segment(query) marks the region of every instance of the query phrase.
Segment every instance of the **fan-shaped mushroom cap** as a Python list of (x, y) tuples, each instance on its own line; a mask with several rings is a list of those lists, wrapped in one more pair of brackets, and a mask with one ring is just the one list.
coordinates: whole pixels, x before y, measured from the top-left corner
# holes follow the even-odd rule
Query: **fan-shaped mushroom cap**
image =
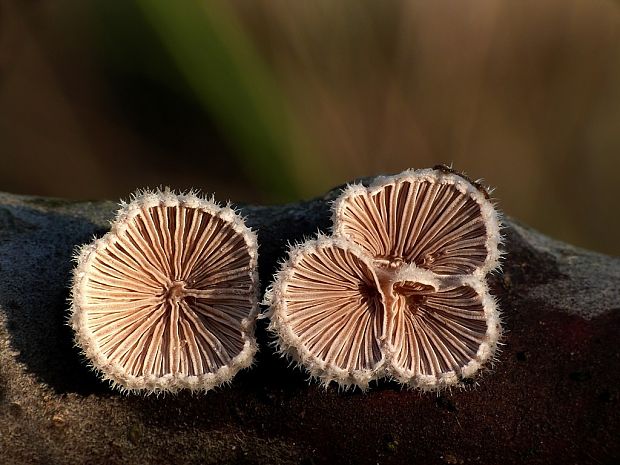
[(494, 355), (501, 330), (499, 315), (495, 301), (481, 281), (474, 278), (464, 278), (441, 283), (435, 288), (430, 285), (421, 284), (419, 280), (394, 282), (393, 287), (397, 296), (393, 308), (394, 317), (388, 330), (389, 339), (387, 344), (390, 355), (390, 374), (400, 382), (424, 389), (432, 389), (458, 384), (462, 379), (471, 377)]
[(357, 243), (379, 262), (401, 261), (415, 264), (439, 274), (450, 275), (474, 273), (482, 277), (497, 266), (500, 255), (498, 247), (500, 241), (499, 222), (497, 214), (492, 204), (478, 188), (459, 175), (434, 169), (410, 170), (394, 176), (378, 178), (369, 188), (359, 185), (349, 186), (333, 205), (333, 232)]
[(253, 332), (257, 310), (257, 238), (233, 210), (192, 194), (178, 195), (167, 191), (139, 191), (129, 204), (123, 204), (108, 234), (81, 249), (77, 259), (72, 292), (71, 324), (75, 332), (76, 341), (95, 368), (121, 390), (172, 391), (180, 389), (207, 390), (231, 379), (238, 370), (251, 364), (256, 348)]
[(272, 302), (271, 324), (269, 329), (278, 332), (280, 349), (305, 365), (311, 374), (328, 382), (334, 379), (341, 384), (367, 386), (370, 381), (383, 374), (380, 370), (384, 362), (381, 346), (381, 338), (385, 331), (385, 320), (380, 287), (370, 262), (359, 247), (339, 239), (320, 238), (306, 243), (301, 247), (293, 250), (266, 297)]

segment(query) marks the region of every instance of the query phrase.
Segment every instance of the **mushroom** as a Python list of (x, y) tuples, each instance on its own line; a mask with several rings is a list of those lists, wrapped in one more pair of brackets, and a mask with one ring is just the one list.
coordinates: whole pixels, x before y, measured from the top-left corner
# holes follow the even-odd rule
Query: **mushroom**
[(461, 384), (464, 379), (472, 378), (488, 359), (493, 359), (501, 332), (500, 317), (495, 299), (490, 295), (484, 281), (473, 277), (465, 277), (455, 280), (436, 280), (434, 284), (432, 278), (415, 277), (415, 272), (412, 277), (397, 276), (390, 288), (393, 301), (386, 309), (390, 323), (387, 328), (385, 349), (391, 362), (386, 374), (403, 383), (425, 390), (429, 390)]
[(287, 261), (266, 294), (266, 301), (271, 304), (271, 321), (269, 329), (278, 335), (280, 352), (290, 355), (305, 366), (311, 374), (327, 382), (334, 380), (343, 385), (367, 386), (369, 382), (382, 375), (385, 362), (382, 346), (386, 323), (379, 283), (371, 261), (358, 246), (341, 239), (321, 236), (291, 250)]
[(499, 217), (491, 201), (487, 199), (488, 194), (459, 174), (437, 169), (409, 170), (391, 177), (380, 177), (368, 188), (361, 185), (349, 185), (335, 203), (333, 209), (333, 234), (345, 237), (358, 244), (371, 255), (379, 266), (395, 265), (399, 263), (410, 263), (443, 275), (458, 275), (473, 274), (482, 277), (498, 267), (500, 256), (498, 246), (501, 241)]
[(82, 248), (76, 256), (77, 265), (74, 271), (70, 324), (75, 332), (75, 340), (94, 368), (120, 390), (152, 392), (175, 391), (183, 388), (205, 391), (230, 380), (239, 370), (251, 365), (256, 349), (254, 329), (257, 312), (257, 237), (229, 206), (219, 207), (213, 200), (200, 197), (192, 192), (178, 195), (167, 189), (137, 191), (130, 203), (123, 203), (107, 234)]
[(456, 173), (434, 169), (405, 172), (395, 176), (380, 178), (368, 188), (358, 185), (348, 186), (333, 205), (333, 236), (323, 235), (292, 248), (266, 295), (265, 302), (269, 305), (270, 329), (276, 336), (279, 350), (305, 366), (310, 373), (327, 384), (333, 380), (345, 387), (356, 386), (366, 389), (371, 381), (384, 377), (392, 378), (404, 384), (426, 390), (458, 385), (475, 374), (488, 360), (493, 359), (501, 332), (499, 310), (486, 285), (485, 276), (499, 265), (500, 221), (493, 205), (474, 183)]

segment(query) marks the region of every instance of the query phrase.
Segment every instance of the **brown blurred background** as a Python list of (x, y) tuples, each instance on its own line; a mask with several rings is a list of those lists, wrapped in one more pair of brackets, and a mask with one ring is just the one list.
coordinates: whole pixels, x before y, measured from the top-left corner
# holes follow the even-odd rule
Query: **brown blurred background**
[(125, 197), (137, 187), (164, 185), (180, 188), (195, 187), (238, 202), (282, 202), (315, 196), (352, 178), (447, 163), (491, 184), (504, 212), (562, 240), (611, 254), (620, 254), (620, 207), (620, 2), (612, 0), (431, 1), (289, 0), (179, 1), (147, 0), (0, 0), (0, 191), (84, 199)]

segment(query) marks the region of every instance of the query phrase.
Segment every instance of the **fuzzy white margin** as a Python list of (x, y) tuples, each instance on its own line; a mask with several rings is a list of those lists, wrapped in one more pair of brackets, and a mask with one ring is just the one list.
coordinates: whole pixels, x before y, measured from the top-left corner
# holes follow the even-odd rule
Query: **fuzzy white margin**
[(484, 194), (470, 182), (457, 174), (444, 172), (440, 170), (431, 168), (415, 170), (410, 169), (398, 174), (389, 176), (378, 176), (368, 188), (360, 184), (354, 184), (348, 185), (334, 202), (332, 206), (332, 230), (334, 235), (343, 237), (352, 240), (348, 235), (343, 232), (343, 225), (341, 219), (347, 202), (351, 197), (361, 195), (371, 196), (391, 185), (393, 186), (399, 183), (408, 182), (414, 183), (427, 181), (432, 183), (451, 184), (462, 193), (471, 197), (480, 207), (481, 214), (487, 230), (487, 237), (486, 241), (487, 257), (483, 265), (474, 270), (473, 274), (481, 278), (485, 277), (490, 272), (499, 268), (501, 256), (499, 246), (503, 241), (501, 233), (501, 219), (492, 202), (486, 198)]
[[(193, 191), (177, 194), (168, 188), (152, 190), (146, 189), (139, 190), (132, 195), (129, 203), (121, 201), (120, 208), (111, 224), (111, 230), (101, 238), (81, 247), (74, 256), (76, 266), (73, 273), (70, 315), (68, 323), (73, 329), (75, 334), (75, 345), (79, 347), (92, 366), (103, 379), (109, 380), (113, 388), (125, 393), (152, 393), (175, 392), (181, 389), (203, 392), (230, 381), (238, 371), (252, 365), (257, 348), (255, 337), (255, 326), (258, 313), (258, 297), (259, 285), (257, 269), (258, 245), (256, 233), (246, 226), (243, 218), (228, 205), (221, 206), (215, 202), (213, 197), (208, 198), (199, 196), (197, 192)], [(234, 231), (243, 237), (248, 249), (250, 260), (252, 287), (252, 307), (249, 314), (241, 323), (244, 346), (240, 353), (234, 357), (229, 365), (222, 366), (214, 372), (195, 376), (168, 374), (161, 377), (153, 376), (134, 376), (126, 372), (119, 364), (110, 362), (101, 352), (96, 338), (87, 323), (84, 292), (92, 262), (98, 252), (105, 249), (126, 232), (128, 222), (141, 213), (141, 209), (154, 207), (159, 205), (170, 207), (182, 206), (201, 210), (230, 224)]]

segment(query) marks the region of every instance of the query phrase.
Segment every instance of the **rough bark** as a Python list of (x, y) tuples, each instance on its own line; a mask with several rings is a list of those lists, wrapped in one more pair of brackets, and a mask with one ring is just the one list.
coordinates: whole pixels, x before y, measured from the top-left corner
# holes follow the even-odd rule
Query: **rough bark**
[[(274, 353), (262, 321), (257, 334), (261, 350), (254, 367), (239, 374), (230, 385), (204, 395), (124, 396), (112, 391), (91, 372), (73, 344), (71, 329), (66, 325), (68, 292), (74, 247), (105, 233), (116, 206), (111, 202), (76, 203), (60, 200), (0, 194), (0, 462), (22, 464), (141, 463), (454, 463), (613, 463), (620, 458), (620, 417), (618, 413), (620, 384), (620, 260), (579, 249), (553, 240), (507, 218), (505, 231), (507, 256), (503, 274), (491, 277), (492, 291), (499, 298), (507, 331), (498, 364), (466, 389), (432, 395), (403, 390), (395, 383), (381, 382), (366, 393), (323, 389)], [(261, 282), (267, 285), (288, 244), (330, 227), (329, 201), (339, 192), (337, 188), (321, 199), (282, 206), (243, 206), (249, 225), (259, 230)]]

